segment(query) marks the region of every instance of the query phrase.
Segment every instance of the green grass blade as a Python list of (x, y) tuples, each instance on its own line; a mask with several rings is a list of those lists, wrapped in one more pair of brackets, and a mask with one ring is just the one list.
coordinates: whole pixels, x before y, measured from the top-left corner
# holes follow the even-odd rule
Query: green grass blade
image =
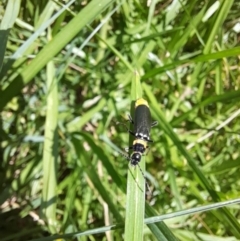
[(139, 73), (136, 71), (135, 70), (133, 81), (132, 79), (131, 94), (131, 99), (134, 103), (137, 99), (144, 97), (142, 95), (142, 89), (140, 79)]
[(14, 24), (19, 13), (21, 1), (19, 0), (9, 0), (7, 3), (6, 11), (5, 11), (4, 15), (1, 20), (0, 27), (1, 30), (6, 30), (12, 28)]
[(225, 207), (235, 204), (239, 204), (240, 203), (240, 199), (232, 199), (234, 200), (229, 200), (215, 203), (193, 208), (179, 211), (172, 213), (156, 216), (150, 215), (153, 217), (147, 218), (145, 219), (145, 223), (148, 224), (158, 222), (169, 219), (178, 217), (179, 216), (197, 214), (195, 213), (205, 212), (207, 211)]
[(20, 7), (20, 0), (9, 0), (7, 4), (6, 10), (0, 24), (0, 61), (0, 73), (2, 68), (2, 67), (4, 59), (6, 47), (7, 42), (9, 33), (18, 15)]
[(52, 233), (56, 233), (56, 214), (57, 192), (57, 170), (58, 148), (58, 136), (57, 131), (58, 109), (58, 87), (57, 82), (55, 76), (55, 70), (53, 62), (49, 62), (47, 66), (47, 86), (48, 90), (47, 95), (47, 108), (45, 130), (43, 156), (43, 180), (42, 203), (42, 211)]
[[(126, 213), (125, 222), (125, 240), (132, 241), (138, 241), (143, 240), (144, 217), (145, 209), (145, 180), (142, 175), (140, 171), (138, 166), (134, 167), (129, 165), (127, 185)], [(139, 76), (136, 72), (136, 78), (132, 80), (131, 95), (131, 100), (134, 105), (136, 100), (142, 96), (142, 92), (140, 80)], [(140, 166), (143, 172), (145, 172), (145, 157), (143, 157), (140, 163)], [(129, 138), (129, 146), (132, 146), (132, 138)]]

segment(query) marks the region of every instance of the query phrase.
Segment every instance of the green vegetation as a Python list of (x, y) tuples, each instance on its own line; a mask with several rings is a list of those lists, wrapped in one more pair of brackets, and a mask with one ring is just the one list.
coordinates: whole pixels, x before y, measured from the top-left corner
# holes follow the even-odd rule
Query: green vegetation
[[(0, 106), (1, 113), (0, 126), (1, 147), (0, 152), (1, 167), (0, 212), (0, 241), (35, 240), (130, 240), (167, 240), (240, 240), (239, 206), (230, 201), (239, 198), (240, 186), (239, 123), (240, 91), (239, 58), (240, 52), (239, 41), (240, 1), (227, 0), (209, 1), (186, 0), (172, 1), (120, 1), (109, 0), (73, 1), (37, 1), (3, 0), (0, 4), (0, 65), (1, 69)], [(116, 122), (127, 123), (127, 115), (132, 112), (134, 101), (141, 96), (148, 101), (153, 119), (158, 121), (158, 125), (151, 130), (151, 139), (155, 141), (150, 146), (147, 154), (140, 163), (152, 191), (152, 195), (144, 195), (144, 180), (138, 168), (128, 167), (128, 162), (119, 152), (133, 143), (124, 126)]]

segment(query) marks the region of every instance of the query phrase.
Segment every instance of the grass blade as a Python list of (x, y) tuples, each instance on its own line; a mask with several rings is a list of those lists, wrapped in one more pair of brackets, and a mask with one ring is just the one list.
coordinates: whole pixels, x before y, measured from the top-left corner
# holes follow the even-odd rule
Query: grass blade
[[(145, 180), (142, 175), (138, 167), (139, 166), (133, 167), (129, 165), (127, 185), (126, 215), (125, 220), (125, 240), (134, 241), (138, 241), (143, 240), (144, 214), (145, 212)], [(142, 92), (140, 80), (138, 73), (136, 73), (136, 78), (132, 80), (131, 95), (132, 104), (134, 105), (136, 100), (142, 96)], [(143, 172), (145, 172), (145, 157), (143, 157), (140, 163), (140, 168), (141, 166)], [(132, 139), (130, 134), (129, 142), (129, 146), (132, 146)], [(132, 111), (134, 107), (132, 107)], [(134, 113), (133, 111), (130, 113)]]
[(2, 20), (0, 24), (0, 66), (0, 74), (1, 72), (1, 71), (5, 54), (6, 46), (8, 38), (9, 33), (18, 15), (20, 7), (20, 0), (9, 0), (7, 4), (6, 10), (3, 17), (2, 16)]
[(53, 62), (49, 62), (47, 66), (47, 85), (48, 89), (47, 98), (47, 108), (45, 130), (44, 146), (43, 155), (43, 180), (42, 203), (42, 211), (52, 233), (56, 233), (56, 213), (57, 191), (57, 170), (58, 148), (58, 136), (57, 131), (58, 109), (58, 88), (57, 81), (55, 77), (55, 70)]

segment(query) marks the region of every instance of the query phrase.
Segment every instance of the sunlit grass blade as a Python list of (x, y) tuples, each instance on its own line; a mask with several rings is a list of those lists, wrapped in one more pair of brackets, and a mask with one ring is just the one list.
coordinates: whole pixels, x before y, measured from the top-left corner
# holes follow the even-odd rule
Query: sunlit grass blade
[(47, 108), (45, 129), (44, 138), (43, 161), (43, 180), (42, 203), (42, 213), (44, 214), (44, 218), (47, 222), (52, 233), (56, 233), (56, 214), (57, 192), (57, 170), (58, 148), (58, 136), (57, 131), (58, 109), (58, 87), (57, 82), (55, 76), (55, 70), (53, 62), (49, 62), (47, 66), (47, 88)]
[(9, 33), (13, 25), (16, 20), (17, 16), (19, 12), (20, 6), (20, 0), (9, 0), (7, 4), (6, 10), (3, 16), (2, 17), (0, 25), (0, 67), (0, 73), (1, 71), (5, 54), (6, 46), (8, 38)]
[[(190, 3), (184, 6), (186, 12), (183, 17), (183, 18), (180, 19), (179, 26), (184, 26), (186, 23), (187, 25), (183, 32), (179, 31), (174, 35), (170, 42), (168, 46), (168, 50), (171, 54), (171, 58), (175, 58), (176, 54), (177, 54), (179, 49), (180, 49), (185, 45), (189, 38), (189, 36), (193, 33), (191, 32), (196, 32), (197, 36), (199, 36), (197, 29), (198, 27), (201, 23), (202, 18), (206, 10), (207, 6), (207, 4), (203, 6), (199, 12), (195, 15), (191, 17), (191, 21), (189, 21), (190, 13), (196, 4), (197, 4), (198, 0), (193, 0), (195, 1), (188, 2)], [(201, 39), (200, 40), (202, 43)]]
[(12, 28), (14, 23), (15, 23), (17, 17), (19, 13), (21, 1), (19, 0), (9, 0), (7, 3), (6, 11), (5, 11), (4, 15), (1, 20), (0, 27), (1, 30), (6, 30)]
[(229, 200), (215, 203), (202, 206), (184, 210), (179, 211), (172, 213), (161, 215), (154, 217), (154, 216), (145, 219), (145, 223), (148, 224), (157, 222), (169, 219), (178, 217), (179, 216), (196, 214), (197, 213), (204, 212), (212, 210), (229, 206), (234, 204), (238, 204), (240, 203), (240, 199), (236, 199), (232, 200)]
[[(143, 240), (144, 214), (145, 212), (145, 180), (138, 166), (134, 167), (128, 164), (129, 168), (128, 172), (127, 189), (126, 209), (125, 226), (125, 240), (132, 241), (138, 241)], [(132, 81), (131, 94), (132, 105), (134, 105), (136, 100), (142, 96), (142, 90), (139, 76), (136, 71), (135, 76)], [(145, 171), (145, 157), (142, 157), (140, 164), (139, 162), (141, 168), (144, 173)], [(132, 146), (132, 138), (129, 138), (129, 146)], [(132, 106), (132, 110), (133, 110), (134, 106)], [(135, 111), (131, 111), (132, 114)]]

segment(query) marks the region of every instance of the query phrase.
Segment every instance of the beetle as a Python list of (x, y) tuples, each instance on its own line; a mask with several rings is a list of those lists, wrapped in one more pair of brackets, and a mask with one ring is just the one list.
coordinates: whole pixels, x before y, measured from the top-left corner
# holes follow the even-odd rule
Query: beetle
[(128, 115), (129, 120), (134, 126), (134, 131), (132, 131), (128, 129), (128, 132), (136, 138), (133, 142), (133, 146), (129, 146), (131, 147), (125, 149), (125, 150), (129, 150), (129, 149), (133, 150), (133, 152), (130, 157), (130, 161), (131, 165), (136, 166), (141, 160), (142, 155), (143, 155), (148, 147), (148, 142), (153, 142), (150, 138), (150, 129), (158, 124), (158, 122), (157, 121), (151, 122), (151, 116), (149, 106), (147, 101), (142, 98), (139, 99), (135, 101), (135, 109), (134, 122), (130, 115)]
[(122, 153), (119, 153), (123, 156), (128, 160), (129, 160), (131, 165), (134, 166), (138, 166), (143, 177), (144, 177), (148, 190), (151, 192), (145, 176), (139, 164), (143, 155), (148, 147), (148, 142), (152, 143), (153, 142), (150, 138), (150, 131), (152, 127), (157, 125), (159, 123), (156, 121), (152, 122), (151, 119), (151, 115), (148, 103), (144, 98), (137, 99), (135, 103), (135, 106), (134, 121), (130, 115), (128, 115), (128, 119), (130, 123), (134, 125), (134, 129), (133, 131), (128, 129), (128, 128), (125, 124), (121, 123), (119, 123), (125, 125), (129, 133), (134, 136), (134, 138), (133, 145), (127, 148), (125, 148), (125, 152), (126, 151), (132, 150), (133, 151), (130, 157)]

